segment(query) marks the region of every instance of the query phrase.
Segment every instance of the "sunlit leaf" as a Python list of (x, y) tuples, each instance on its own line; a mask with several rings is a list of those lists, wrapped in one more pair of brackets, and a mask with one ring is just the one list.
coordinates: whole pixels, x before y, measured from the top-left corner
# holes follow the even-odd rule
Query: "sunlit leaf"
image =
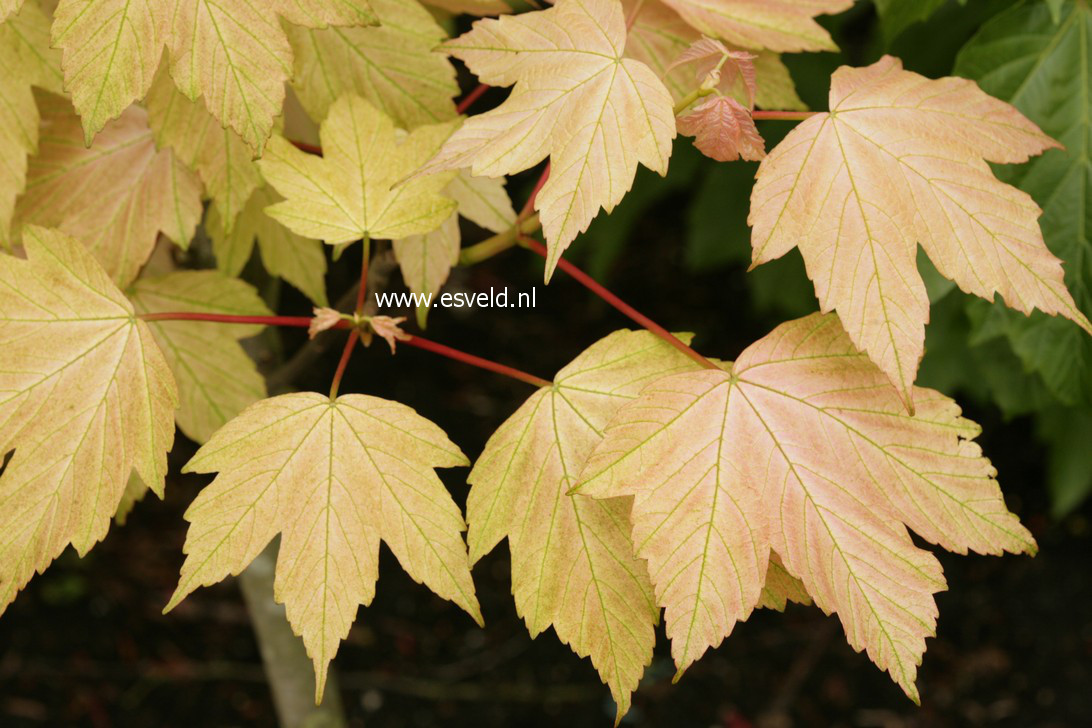
[(179, 399), (171, 373), (147, 325), (134, 317), (133, 307), (82, 243), (60, 232), (27, 226), (22, 237), (27, 259), (0, 254), (0, 453), (15, 451), (0, 477), (0, 613), (36, 572), (42, 572), (70, 543), (81, 556), (105, 536), (133, 472), (148, 487), (162, 497), (168, 452), (174, 439), (174, 410)]

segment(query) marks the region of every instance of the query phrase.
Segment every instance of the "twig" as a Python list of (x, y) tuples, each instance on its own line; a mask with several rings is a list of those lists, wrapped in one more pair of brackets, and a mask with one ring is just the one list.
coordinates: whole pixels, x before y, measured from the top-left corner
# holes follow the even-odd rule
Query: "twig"
[[(657, 323), (635, 309), (564, 258), (559, 258), (557, 266), (613, 307), (693, 360), (706, 368), (721, 369), (683, 342)], [(548, 251), (541, 243), (525, 235), (520, 235), (519, 240), (521, 244), (548, 260)]]
[(462, 114), (479, 98), (491, 87), (487, 84), (481, 83), (464, 97), (458, 104), (456, 108), (457, 114)]

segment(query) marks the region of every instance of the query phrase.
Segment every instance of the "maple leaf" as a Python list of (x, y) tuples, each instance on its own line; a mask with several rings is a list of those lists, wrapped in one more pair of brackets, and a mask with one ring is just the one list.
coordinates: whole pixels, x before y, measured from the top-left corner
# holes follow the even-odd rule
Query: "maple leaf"
[(36, 572), (42, 572), (70, 543), (81, 556), (104, 536), (134, 470), (144, 484), (162, 497), (167, 453), (174, 439), (173, 411), (179, 399), (171, 373), (146, 324), (134, 318), (134, 309), (83, 245), (61, 232), (26, 226), (22, 238), (26, 259), (0, 255), (0, 453), (14, 452), (0, 478), (0, 613)]
[(424, 0), (427, 5), (445, 10), (453, 14), (459, 14), (464, 13), (478, 16), (503, 14), (512, 12), (512, 8), (506, 0)]
[(314, 307), (312, 320), (308, 327), (308, 336), (312, 339), (322, 332), (331, 329), (342, 321), (342, 315), (338, 310), (327, 307)]
[(1035, 552), (1034, 539), (1005, 507), (992, 466), (973, 439), (980, 431), (951, 400), (931, 390), (917, 388), (918, 414), (909, 416), (881, 371), (853, 346), (835, 315), (817, 314), (782, 325), (743, 352), (725, 371), (701, 370), (659, 378), (615, 415), (585, 466), (575, 492), (599, 498), (634, 496), (632, 535), (638, 557), (647, 558), (658, 603), (666, 608), (667, 633), (680, 671), (721, 640), (761, 602), (770, 548), (825, 613), (837, 612), (852, 648), (863, 650), (917, 702), (915, 675), (937, 615), (932, 593), (946, 588), (939, 561), (911, 541), (907, 525), (928, 541), (961, 553)]
[(256, 241), (266, 270), (272, 275), (282, 278), (300, 290), (316, 305), (325, 306), (328, 302), (325, 286), (326, 260), (322, 243), (297, 235), (266, 214), (265, 209), (284, 199), (267, 186), (262, 186), (253, 193), (230, 232), (225, 232), (217, 210), (211, 210), (205, 227), (210, 236), (218, 269), (230, 277), (238, 276), (250, 258)]
[(705, 155), (718, 161), (727, 162), (742, 158), (749, 161), (759, 161), (765, 157), (765, 143), (754, 124), (750, 111), (733, 98), (716, 95), (701, 103), (691, 111), (678, 119), (678, 130), (680, 134), (695, 137), (694, 145)]
[(786, 608), (789, 601), (809, 605), (813, 602), (802, 582), (787, 571), (776, 553), (771, 552), (769, 557), (768, 566), (761, 593), (755, 608), (765, 608), (783, 612)]
[(780, 52), (838, 50), (828, 34), (813, 18), (818, 15), (839, 13), (852, 6), (854, 0), (662, 0), (665, 4), (674, 9), (691, 26), (707, 35), (716, 37), (741, 48), (764, 49)]
[[(369, 331), (385, 340), (393, 355), (396, 351), (396, 341), (400, 340), (404, 341), (410, 338), (400, 326), (407, 319), (403, 317), (393, 317), (382, 315), (375, 315), (368, 318)], [(368, 347), (371, 343), (370, 338), (364, 342)]]
[(981, 92), (973, 82), (952, 78), (930, 80), (903, 70), (898, 59), (888, 56), (863, 69), (841, 68), (832, 76), (829, 113), (818, 114), (799, 125), (761, 162), (751, 200), (753, 262), (758, 266), (799, 246), (823, 311), (837, 310), (854, 343), (872, 357), (912, 406), (911, 389), (923, 350), (929, 303), (916, 263), (919, 242), (940, 273), (965, 291), (991, 300), (997, 292), (1012, 306), (1026, 313), (1035, 308), (1068, 317), (1092, 333), (1092, 328), (1064, 286), (1061, 263), (1046, 248), (1037, 221), (1041, 210), (1028, 195), (997, 180), (985, 161), (1015, 163), (1057, 145), (1014, 108)]
[(149, 123), (159, 148), (172, 148), (176, 157), (198, 174), (218, 212), (218, 222), (228, 234), (253, 192), (262, 184), (262, 178), (253, 159), (251, 150), (241, 137), (229, 128), (225, 128), (209, 113), (203, 104), (191, 101), (176, 88), (164, 68), (160, 70), (145, 100)]
[(274, 137), (259, 164), (265, 179), (287, 199), (266, 209), (266, 213), (300, 235), (339, 245), (363, 238), (390, 239), (429, 232), (439, 226), (455, 208), (455, 203), (439, 194), (454, 174), (432, 174), (393, 186), (417, 170), (438, 149), (453, 127), (450, 123), (417, 127), (400, 141), (390, 118), (362, 97), (349, 94), (338, 98), (319, 130), (324, 156), (320, 158), (300, 151), (281, 137)]
[(0, 0), (0, 23), (4, 22), (12, 15), (18, 12), (22, 6), (24, 0)]
[(291, 28), (289, 34), (295, 60), (293, 87), (307, 113), (318, 122), (325, 118), (331, 105), (344, 93), (354, 93), (367, 99), (404, 127), (447, 121), (455, 117), (455, 106), (452, 99), (459, 91), (454, 68), (445, 55), (433, 49), (448, 36), (427, 10), (413, 0), (372, 0), (372, 6), (381, 23), (379, 27), (333, 27), (325, 29)]
[(169, 50), (171, 78), (191, 101), (203, 96), (209, 111), (260, 152), (271, 131), (274, 117), (281, 112), (285, 82), (292, 76), (292, 51), (279, 18), (305, 26), (350, 25), (375, 21), (364, 0), (273, 0), (259, 5), (246, 0), (61, 0), (56, 9), (52, 34), (53, 46), (62, 49), (65, 85), (83, 122), (87, 144), (104, 125), (150, 89), (164, 46)]
[[(175, 415), (178, 426), (188, 437), (199, 443), (207, 441), (213, 433), (250, 404), (266, 396), (265, 380), (258, 372), (254, 362), (239, 344), (239, 340), (260, 334), (261, 325), (225, 325), (213, 322), (168, 320), (147, 322), (173, 373), (179, 389), (180, 405)], [(181, 271), (158, 277), (137, 279), (128, 294), (138, 314), (168, 312), (195, 312), (240, 315), (272, 315), (252, 286), (240, 280), (226, 277), (215, 271)]]
[(733, 51), (719, 41), (706, 37), (702, 37), (693, 43), (674, 60), (669, 69), (694, 63), (696, 85), (703, 87), (720, 89), (724, 93), (730, 93), (738, 80), (743, 86), (749, 108), (753, 108), (757, 91), (757, 74), (754, 62), (757, 58), (755, 54), (745, 51)]
[[(402, 273), (403, 280), (412, 293), (431, 294), (438, 292), (448, 277), (451, 269), (458, 261), (461, 243), (458, 215), (465, 217), (483, 228), (499, 233), (514, 225), (517, 217), (504, 186), (504, 179), (473, 177), (463, 169), (444, 189), (443, 194), (456, 202), (458, 212), (451, 215), (437, 229), (422, 235), (411, 236), (393, 241), (392, 247)], [(417, 324), (423, 329), (426, 325), (429, 306), (420, 305), (416, 311)]]
[(485, 84), (515, 87), (501, 106), (470, 118), (450, 137), (426, 171), (471, 167), (472, 174), (496, 177), (530, 168), (550, 156), (552, 173), (535, 200), (549, 248), (545, 276), (548, 281), (561, 254), (602, 208), (610, 212), (630, 188), (639, 162), (661, 174), (666, 173), (675, 129), (671, 95), (648, 65), (622, 56), (627, 34), (621, 4), (613, 0), (561, 0), (551, 9), (476, 21), (471, 31), (443, 45), (464, 62)]
[(359, 604), (369, 605), (375, 593), (380, 540), (386, 543), (410, 577), (466, 610), (478, 623), (482, 622), (461, 534), (465, 527), (461, 513), (433, 469), (470, 464), (438, 427), (404, 405), (365, 395), (343, 395), (334, 400), (315, 393), (294, 393), (263, 400), (249, 407), (215, 434), (184, 468), (184, 472), (219, 473), (185, 512), (189, 524), (179, 585), (164, 611), (170, 610), (197, 587), (215, 583), (244, 569), (279, 532), (281, 539), (274, 586), (275, 601), (286, 604), (288, 621), (303, 639), (316, 671), (316, 701), (321, 700), (328, 665), (353, 622)]
[(201, 181), (168, 150), (157, 151), (145, 110), (131, 106), (121, 117), (107, 125), (89, 149), (83, 146), (80, 122), (67, 101), (52, 95), (38, 94), (42, 118), (39, 152), (30, 160), (26, 190), (17, 203), (16, 214), (21, 221), (56, 227), (84, 241), (119, 286), (130, 284), (150, 256), (160, 231), (183, 248), (187, 246), (201, 217)]
[[(447, 280), (451, 270), (458, 262), (460, 252), (461, 236), (457, 213), (452, 213), (437, 229), (422, 235), (411, 236), (392, 241), (392, 248), (402, 274), (403, 281), (411, 293), (428, 295), (437, 293)], [(426, 327), (429, 306), (418, 305), (416, 309), (416, 320), (421, 329)]]
[(533, 637), (553, 625), (558, 637), (581, 656), (589, 656), (617, 702), (619, 718), (627, 712), (631, 696), (652, 656), (658, 614), (644, 561), (635, 557), (629, 537), (630, 497), (602, 500), (566, 495), (589, 454), (601, 439), (603, 429), (623, 404), (635, 399), (644, 386), (662, 376), (695, 368), (695, 363), (648, 332), (618, 331), (592, 345), (558, 373), (552, 386), (539, 389), (491, 437), (468, 478), (472, 486), (467, 502), (468, 538), (471, 562), (476, 562), (507, 536), (512, 557), (512, 586), (517, 608)]
[[(639, 3), (634, 0), (623, 0), (623, 9), (628, 22), (632, 18), (625, 51), (626, 56), (643, 62), (653, 69), (663, 81), (677, 103), (694, 89), (694, 79), (691, 69), (674, 65), (677, 58), (702, 39), (702, 34), (689, 25), (673, 10), (661, 2), (646, 0)], [(793, 81), (779, 54), (763, 50), (751, 49), (755, 71), (755, 95), (752, 103), (763, 108), (793, 110), (806, 108), (796, 93)]]
[[(17, 15), (6, 20), (0, 27), (0, 76), (0, 246), (10, 247), (10, 228), (17, 195), (23, 191), (26, 182), (27, 156), (38, 149), (39, 114), (31, 88), (32, 85), (58, 93), (62, 91), (58, 54), (49, 48), (49, 20), (36, 3), (29, 3)], [(0, 16), (12, 8), (0, 2)]]

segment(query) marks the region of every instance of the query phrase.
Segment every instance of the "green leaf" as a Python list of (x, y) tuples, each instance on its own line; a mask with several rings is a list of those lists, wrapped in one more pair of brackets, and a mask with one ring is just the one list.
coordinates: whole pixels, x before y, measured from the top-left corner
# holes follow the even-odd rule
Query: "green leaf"
[(268, 186), (258, 189), (253, 193), (230, 232), (226, 232), (216, 209), (210, 210), (206, 227), (211, 239), (218, 269), (229, 276), (238, 276), (250, 258), (256, 239), (264, 267), (271, 275), (280, 277), (297, 288), (318, 306), (328, 306), (324, 277), (327, 269), (325, 253), (320, 242), (297, 235), (266, 214), (265, 209), (284, 200)]
[(158, 75), (145, 101), (151, 125), (158, 148), (172, 148), (176, 156), (199, 176), (218, 213), (218, 223), (226, 232), (230, 232), (238, 216), (252, 194), (263, 182), (250, 148), (231, 128), (224, 128), (207, 110), (203, 103), (191, 101), (179, 91), (163, 67)]
[(1040, 415), (1038, 419), (1038, 432), (1048, 449), (1047, 474), (1052, 503), (1052, 512), (1057, 519), (1070, 514), (1092, 494), (1092, 448), (1088, 447), (1092, 440), (1092, 409), (1076, 410), (1055, 408)]
[[(1018, 6), (990, 21), (959, 55), (955, 71), (977, 81), (985, 91), (1010, 102), (1064, 145), (1064, 150), (1054, 150), (1024, 166), (997, 170), (1000, 177), (1030, 194), (1044, 209), (1040, 222), (1047, 247), (1064, 262), (1065, 281), (1078, 307), (1087, 315), (1092, 315), (1092, 104), (1092, 9), (1086, 1), (1062, 3), (1060, 23), (1055, 24), (1045, 3), (1034, 3)], [(1065, 403), (1092, 402), (1092, 341), (1074, 323), (1037, 314), (1027, 318), (1006, 310), (1006, 333), (1014, 350), (1029, 370), (1039, 373), (1053, 393)]]
[(461, 534), (465, 527), (461, 513), (433, 469), (470, 464), (439, 428), (404, 405), (365, 395), (345, 395), (333, 400), (315, 393), (296, 393), (263, 400), (251, 406), (215, 434), (185, 467), (184, 472), (219, 473), (187, 509), (188, 530), (180, 582), (165, 611), (170, 610), (199, 586), (212, 584), (243, 570), (279, 532), (281, 538), (273, 597), (286, 606), (288, 621), (302, 638), (316, 670), (316, 702), (321, 700), (328, 665), (353, 623), (358, 605), (372, 602), (377, 578), (380, 540), (386, 543), (410, 577), (466, 610), (480, 625), (482, 620)]
[(691, 360), (648, 332), (617, 331), (591, 346), (558, 373), (552, 386), (539, 389), (492, 435), (469, 477), (472, 488), (467, 500), (468, 539), (471, 561), (477, 561), (507, 536), (512, 557), (512, 588), (518, 610), (533, 637), (553, 626), (559, 638), (581, 656), (589, 656), (616, 700), (619, 718), (628, 711), (631, 694), (652, 657), (658, 613), (644, 560), (636, 557), (629, 537), (631, 497), (599, 500), (567, 494), (589, 455), (602, 438), (602, 431), (622, 405), (635, 399), (644, 386), (662, 376), (697, 368)]
[(317, 157), (301, 151), (281, 137), (274, 137), (259, 165), (267, 181), (287, 199), (266, 209), (269, 215), (300, 235), (335, 245), (369, 237), (379, 239), (393, 239), (433, 231), (454, 211), (456, 203), (440, 194), (455, 173), (426, 175), (402, 182), (435, 153), (454, 128), (451, 123), (417, 127), (400, 141), (392, 120), (364, 98), (347, 94), (334, 103), (320, 130), (324, 157)]
[[(266, 396), (265, 384), (253, 361), (240, 345), (238, 340), (259, 334), (262, 326), (193, 321), (152, 321), (149, 325), (174, 375), (180, 393), (180, 405), (175, 415), (178, 426), (188, 437), (199, 443), (207, 441), (213, 433), (249, 405)], [(180, 271), (160, 277), (137, 279), (128, 294), (138, 314), (168, 312), (193, 312), (241, 315), (272, 315), (250, 284), (212, 271)]]
[(926, 20), (948, 0), (874, 0), (877, 12), (880, 16), (884, 39), (888, 44), (912, 24)]
[(0, 479), (0, 613), (37, 571), (42, 572), (70, 543), (81, 556), (105, 536), (133, 472), (160, 497), (163, 493), (168, 451), (174, 439), (173, 411), (179, 400), (171, 372), (147, 325), (134, 317), (133, 307), (80, 241), (59, 232), (28, 225), (22, 237), (27, 259), (0, 254), (0, 454), (15, 450)]

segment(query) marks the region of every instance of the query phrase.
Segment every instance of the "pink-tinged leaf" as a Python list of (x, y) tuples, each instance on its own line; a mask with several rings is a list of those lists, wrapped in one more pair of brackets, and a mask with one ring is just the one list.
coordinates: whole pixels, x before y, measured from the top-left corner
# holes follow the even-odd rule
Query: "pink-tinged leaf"
[(755, 61), (759, 56), (745, 51), (731, 50), (719, 41), (707, 37), (703, 37), (693, 43), (668, 67), (669, 71), (681, 65), (695, 63), (695, 77), (698, 84), (705, 84), (707, 80), (725, 93), (731, 93), (737, 81), (741, 82), (745, 90), (749, 105), (754, 106), (757, 87)]
[(765, 144), (756, 127), (749, 111), (731, 97), (714, 96), (701, 104), (691, 112), (678, 119), (677, 125), (679, 134), (695, 137), (694, 145), (705, 155), (716, 160), (726, 162), (742, 158), (749, 161), (759, 161), (765, 157)]
[(997, 293), (1014, 309), (1066, 316), (1091, 333), (1092, 328), (1064, 285), (1062, 265), (1046, 246), (1037, 220), (1042, 212), (1029, 195), (997, 180), (987, 163), (1018, 163), (1058, 145), (1012, 106), (986, 95), (971, 81), (954, 78), (931, 80), (904, 70), (899, 59), (888, 56), (866, 68), (841, 68), (832, 76), (829, 113), (817, 114), (798, 126), (762, 161), (752, 195), (750, 216), (754, 265), (770, 261), (798, 246), (824, 312), (836, 309), (854, 344), (869, 355), (901, 391), (908, 408), (912, 408), (912, 386), (924, 348), (924, 327), (929, 315), (929, 300), (916, 264), (919, 243), (941, 274), (957, 283), (963, 291), (992, 300)]
[(928, 541), (960, 553), (1035, 552), (1034, 538), (1006, 508), (992, 466), (972, 439), (980, 432), (951, 399), (931, 390), (917, 388), (918, 414), (910, 416), (882, 371), (855, 348), (835, 315), (817, 314), (785, 324), (750, 347), (722, 371), (704, 369), (669, 375), (654, 381), (614, 415), (584, 467), (574, 494), (603, 498), (632, 497), (632, 534), (637, 556), (647, 559), (658, 604), (666, 608), (666, 629), (680, 671), (721, 640), (757, 606), (782, 607), (787, 598), (804, 600), (799, 588), (768, 565), (776, 553), (788, 576), (799, 580), (821, 610), (839, 615), (851, 647), (864, 651), (916, 701), (915, 677), (928, 637), (934, 634), (937, 610), (932, 594), (946, 587), (939, 561), (912, 541), (908, 527)]

